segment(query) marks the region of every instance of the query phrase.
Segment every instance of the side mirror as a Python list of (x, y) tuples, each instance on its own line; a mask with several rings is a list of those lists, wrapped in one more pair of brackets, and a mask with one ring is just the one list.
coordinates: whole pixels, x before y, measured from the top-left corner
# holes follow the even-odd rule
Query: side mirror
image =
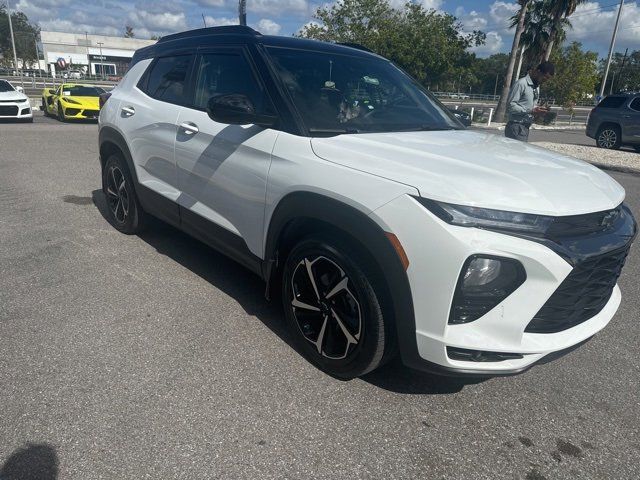
[(24, 93), (24, 90), (22, 86), (17, 86), (15, 87), (16, 91), (17, 91), (21, 93)]
[(278, 118), (274, 116), (256, 114), (254, 105), (246, 95), (242, 94), (228, 94), (209, 98), (206, 111), (211, 119), (219, 123), (241, 125), (254, 124), (266, 127), (270, 127), (276, 124)]

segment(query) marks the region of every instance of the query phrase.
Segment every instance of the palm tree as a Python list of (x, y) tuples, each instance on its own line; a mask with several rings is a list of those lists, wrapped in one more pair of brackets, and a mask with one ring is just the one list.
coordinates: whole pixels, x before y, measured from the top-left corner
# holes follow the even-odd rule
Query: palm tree
[[(525, 27), (521, 37), (520, 44), (522, 48), (526, 53), (527, 62), (531, 64), (538, 64), (544, 57), (547, 47), (551, 40), (551, 33), (553, 29), (554, 21), (549, 15), (547, 9), (547, 1), (534, 1), (525, 16)], [(566, 30), (571, 28), (571, 23), (566, 18), (562, 18), (559, 29), (556, 35), (556, 43), (562, 43), (566, 37)], [(516, 27), (520, 16), (516, 13), (511, 19), (511, 28)]]
[(525, 16), (533, 0), (518, 0), (520, 7), (516, 29), (513, 42), (508, 66), (504, 81), (500, 99), (496, 111), (495, 117), (496, 122), (500, 122), (504, 121), (507, 99), (508, 97), (516, 59), (520, 43), (520, 39), (524, 28)]
[(556, 41), (560, 42), (560, 33), (562, 30), (562, 22), (574, 13), (577, 7), (581, 4), (586, 2), (586, 0), (544, 0), (544, 8), (552, 21), (549, 40), (545, 50), (544, 60), (548, 60), (551, 54), (552, 49)]

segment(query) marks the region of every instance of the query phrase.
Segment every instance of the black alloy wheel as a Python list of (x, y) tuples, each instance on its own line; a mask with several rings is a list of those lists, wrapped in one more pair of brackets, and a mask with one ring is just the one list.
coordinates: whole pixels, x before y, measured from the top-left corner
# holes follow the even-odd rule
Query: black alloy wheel
[(135, 193), (132, 179), (125, 162), (119, 155), (112, 155), (108, 159), (104, 166), (102, 178), (102, 188), (105, 195), (108, 209), (108, 218), (110, 222), (115, 228), (124, 233), (131, 234), (137, 233), (143, 229), (144, 225), (145, 215)]
[(378, 297), (368, 277), (366, 262), (349, 243), (339, 239), (319, 237), (308, 237), (297, 245), (291, 252), (286, 262), (283, 274), (283, 302), (287, 321), (294, 337), (303, 354), (313, 363), (331, 375), (346, 379), (357, 377), (373, 370), (381, 364), (388, 341), (382, 311)]

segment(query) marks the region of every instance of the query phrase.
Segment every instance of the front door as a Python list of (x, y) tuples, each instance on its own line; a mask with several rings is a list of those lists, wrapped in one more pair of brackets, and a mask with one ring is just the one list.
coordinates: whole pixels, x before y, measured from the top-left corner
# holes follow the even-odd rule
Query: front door
[(252, 254), (261, 258), (266, 188), (272, 150), (278, 135), (278, 131), (254, 125), (230, 125), (213, 122), (205, 110), (210, 97), (227, 94), (244, 94), (251, 100), (257, 113), (274, 115), (274, 107), (245, 50), (239, 47), (206, 50), (199, 53), (194, 70), (194, 91), (190, 107), (186, 107), (179, 113), (175, 152), (178, 180), (181, 192), (178, 202), (182, 208), (182, 222), (201, 236), (218, 235), (222, 237), (235, 250), (247, 247)]

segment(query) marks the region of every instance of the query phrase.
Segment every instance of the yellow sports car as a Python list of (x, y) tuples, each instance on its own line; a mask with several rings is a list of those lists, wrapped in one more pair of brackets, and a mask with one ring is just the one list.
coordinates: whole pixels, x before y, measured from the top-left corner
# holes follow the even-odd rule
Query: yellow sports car
[(65, 121), (68, 119), (97, 119), (99, 114), (99, 96), (106, 91), (98, 86), (65, 83), (55, 89), (45, 88), (42, 94), (42, 108), (45, 116), (56, 116), (61, 121)]

